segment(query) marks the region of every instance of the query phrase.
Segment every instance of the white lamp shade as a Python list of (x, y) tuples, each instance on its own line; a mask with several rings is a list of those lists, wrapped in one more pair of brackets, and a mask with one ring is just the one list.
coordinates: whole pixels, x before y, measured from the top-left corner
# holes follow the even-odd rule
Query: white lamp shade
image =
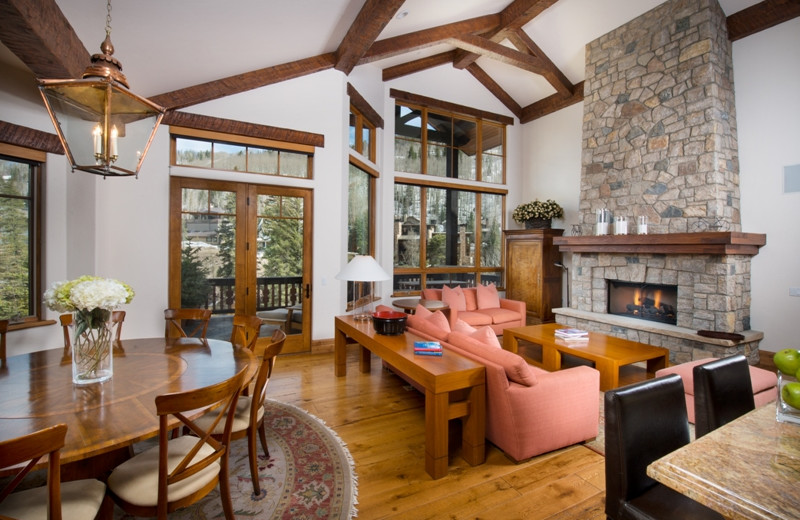
[(346, 265), (344, 269), (334, 277), (339, 280), (369, 282), (390, 280), (391, 276), (382, 268), (372, 256), (364, 255), (357, 255)]

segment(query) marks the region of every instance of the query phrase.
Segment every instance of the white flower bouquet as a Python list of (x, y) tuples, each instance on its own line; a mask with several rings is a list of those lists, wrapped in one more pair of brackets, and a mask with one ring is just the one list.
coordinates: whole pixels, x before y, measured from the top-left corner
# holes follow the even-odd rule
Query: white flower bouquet
[(72, 312), (74, 317), (73, 364), (73, 381), (80, 384), (105, 380), (111, 377), (111, 346), (112, 328), (110, 324), (111, 311), (123, 304), (131, 303), (135, 293), (128, 284), (115, 280), (85, 275), (73, 280), (56, 283), (44, 293), (44, 301), (49, 309), (59, 312)]

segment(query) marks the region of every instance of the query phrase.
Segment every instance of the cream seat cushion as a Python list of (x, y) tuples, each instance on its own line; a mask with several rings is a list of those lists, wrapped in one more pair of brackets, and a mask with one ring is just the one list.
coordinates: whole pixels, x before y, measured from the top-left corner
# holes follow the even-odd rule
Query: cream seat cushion
[[(68, 520), (90, 520), (95, 518), (105, 496), (106, 487), (101, 481), (91, 479), (77, 481), (61, 482), (62, 519)], [(38, 487), (13, 493), (6, 498), (0, 505), (0, 515), (27, 520), (47, 520), (48, 512), (48, 491), (47, 486)]]
[[(127, 502), (139, 506), (156, 506), (158, 491), (158, 466), (159, 450), (157, 445), (136, 455), (114, 469), (108, 479), (107, 484), (111, 491)], [(185, 497), (197, 491), (210, 481), (216, 478), (220, 471), (220, 463), (218, 461), (196, 474), (168, 487), (168, 501), (172, 502)], [(186, 453), (190, 451), (198, 439), (188, 434), (168, 441), (168, 471), (172, 471), (177, 465)], [(195, 458), (200, 460), (215, 450), (206, 444), (199, 451)]]
[[(237, 432), (246, 430), (249, 425), (250, 413), (250, 409), (252, 401), (252, 396), (240, 396), (238, 399), (232, 425), (232, 432)], [(201, 428), (207, 431), (211, 423), (215, 418), (217, 414), (206, 414), (194, 421)], [(217, 425), (212, 433), (221, 435), (224, 431), (226, 418), (224, 416)], [(264, 412), (263, 406), (257, 413), (257, 421), (262, 419)]]

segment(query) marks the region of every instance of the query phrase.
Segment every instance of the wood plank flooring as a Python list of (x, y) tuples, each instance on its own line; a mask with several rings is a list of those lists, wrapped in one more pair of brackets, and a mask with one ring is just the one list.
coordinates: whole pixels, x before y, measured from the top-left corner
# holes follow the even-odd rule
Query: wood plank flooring
[[(424, 470), (424, 397), (394, 374), (382, 368), (380, 359), (373, 356), (371, 374), (359, 373), (357, 347), (353, 345), (348, 348), (348, 375), (341, 378), (334, 377), (333, 353), (295, 354), (280, 356), (268, 390), (268, 397), (297, 405), (325, 421), (346, 443), (355, 461), (358, 480), (359, 519), (501, 519), (604, 520), (604, 458), (581, 444), (537, 457), (516, 465), (498, 449), (487, 442), (487, 459), (485, 464), (471, 468), (458, 454), (459, 436), (458, 421), (451, 421), (451, 453), (449, 475), (434, 482)], [(621, 369), (620, 384), (625, 385), (648, 377), (642, 367), (628, 366)], [(759, 366), (771, 369), (771, 353), (765, 353)]]
[(498, 449), (488, 443), (486, 464), (470, 467), (459, 455), (459, 422), (451, 420), (451, 454), (449, 475), (434, 482), (424, 470), (424, 397), (394, 374), (382, 368), (380, 359), (373, 356), (371, 374), (361, 374), (358, 369), (357, 346), (350, 346), (348, 353), (348, 375), (341, 378), (334, 377), (333, 353), (281, 355), (268, 388), (268, 397), (297, 405), (325, 421), (346, 443), (355, 461), (358, 478), (358, 518), (363, 519), (571, 519), (604, 519), (604, 458), (580, 444), (515, 464)]

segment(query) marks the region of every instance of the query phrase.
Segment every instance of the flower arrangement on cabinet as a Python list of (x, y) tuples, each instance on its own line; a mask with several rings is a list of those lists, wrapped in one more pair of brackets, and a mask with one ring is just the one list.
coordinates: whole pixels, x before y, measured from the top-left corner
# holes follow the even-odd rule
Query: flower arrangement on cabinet
[(562, 217), (564, 213), (563, 208), (553, 200), (549, 199), (542, 201), (536, 200), (522, 204), (516, 207), (512, 213), (512, 218), (518, 223), (524, 223), (530, 220), (537, 219), (543, 219), (545, 220)]

